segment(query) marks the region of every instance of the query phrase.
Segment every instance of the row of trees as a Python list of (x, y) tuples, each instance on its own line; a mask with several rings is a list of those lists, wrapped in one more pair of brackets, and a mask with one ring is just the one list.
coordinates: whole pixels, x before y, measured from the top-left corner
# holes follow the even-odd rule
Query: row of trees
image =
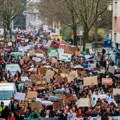
[(26, 1), (24, 0), (0, 0), (0, 21), (2, 24), (4, 28), (4, 38), (6, 38), (7, 31), (11, 32), (11, 23), (15, 17), (16, 17), (21, 14), (22, 14), (25, 9), (26, 5)]
[[(90, 30), (94, 27), (101, 26), (101, 25), (105, 25), (106, 20), (105, 15), (107, 15), (109, 14), (107, 10), (108, 3), (112, 1), (110, 0), (58, 0), (41, 0), (39, 4), (37, 5), (37, 9), (39, 9), (39, 12), (40, 16), (47, 18), (55, 18), (57, 17), (60, 21), (63, 24), (68, 26), (72, 29), (74, 37), (74, 42), (75, 46), (77, 44), (76, 39), (77, 30), (79, 26), (82, 26), (83, 28), (84, 33), (83, 34), (83, 49), (85, 50), (86, 43), (88, 40)], [(111, 17), (109, 20), (109, 23), (111, 23)], [(107, 28), (109, 26), (108, 24)]]

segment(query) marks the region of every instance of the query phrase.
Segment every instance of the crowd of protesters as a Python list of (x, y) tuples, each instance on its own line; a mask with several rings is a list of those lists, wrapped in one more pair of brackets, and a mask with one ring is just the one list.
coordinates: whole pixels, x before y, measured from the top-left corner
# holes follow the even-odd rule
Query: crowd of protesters
[[(45, 89), (38, 89), (34, 83), (35, 82), (32, 82), (32, 86), (27, 86), (27, 87), (21, 82), (21, 78), (24, 73), (29, 79), (31, 75), (31, 74), (38, 75), (40, 75), (40, 70), (38, 70), (45, 67), (43, 66), (48, 66), (52, 67), (48, 69), (54, 70), (52, 69), (54, 68), (59, 71), (63, 69), (67, 69), (68, 71), (72, 71), (74, 66), (75, 66), (79, 64), (84, 67), (80, 69), (74, 69), (78, 71), (78, 72), (83, 70), (86, 66), (87, 64), (86, 59), (79, 59), (77, 58), (79, 57), (74, 54), (73, 53), (71, 62), (66, 62), (57, 60), (57, 62), (53, 63), (45, 51), (51, 48), (46, 48), (41, 44), (46, 43), (50, 40), (49, 36), (44, 35), (44, 37), (39, 39), (37, 44), (36, 42), (35, 42), (37, 38), (33, 38), (22, 34), (24, 37), (28, 39), (28, 41), (27, 42), (23, 42), (17, 38), (16, 41), (11, 48), (7, 46), (7, 42), (2, 44), (1, 49), (2, 47), (2, 51), (0, 54), (0, 82), (3, 83), (14, 82), (17, 88), (17, 91), (23, 93), (27, 94), (29, 90), (30, 91), (37, 91), (38, 94), (37, 97), (43, 100), (49, 100), (49, 96), (55, 96), (54, 90), (59, 89), (60, 89), (64, 90), (66, 95), (68, 94), (72, 94), (74, 96), (75, 100), (66, 103), (63, 99), (61, 102), (63, 105), (61, 109), (54, 109), (52, 105), (50, 106), (43, 106), (43, 108), (38, 110), (39, 109), (32, 110), (29, 104), (30, 104), (31, 101), (34, 102), (36, 101), (36, 98), (29, 100), (26, 97), (26, 101), (28, 101), (28, 104), (24, 106), (19, 106), (19, 101), (14, 99), (14, 96), (11, 97), (11, 101), (9, 105), (10, 106), (5, 106), (3, 101), (1, 101), (0, 106), (0, 116), (1, 118), (5, 118), (7, 120), (18, 120), (44, 118), (48, 118), (48, 120), (51, 118), (55, 118), (59, 120), (73, 120), (81, 118), (88, 119), (91, 117), (96, 117), (101, 116), (101, 120), (109, 120), (109, 116), (120, 116), (120, 100), (116, 101), (114, 98), (113, 93), (113, 88), (117, 88), (120, 89), (120, 77), (108, 72), (107, 66), (106, 62), (104, 58), (105, 50), (102, 50), (101, 54), (100, 61), (97, 62), (95, 70), (90, 71), (92, 70), (85, 69), (86, 72), (84, 77), (96, 76), (97, 74), (98, 78), (98, 85), (85, 86), (84, 87), (82, 78), (76, 78), (70, 82), (68, 82), (67, 77), (64, 77), (60, 83), (56, 83), (55, 80), (59, 73), (55, 71), (54, 77), (47, 81)], [(31, 44), (31, 41), (35, 46), (34, 50), (39, 51), (45, 55), (43, 56), (45, 57), (41, 58), (41, 61), (36, 63), (32, 58), (31, 55), (27, 61), (23, 58), (29, 55), (26, 53), (23, 55), (15, 57), (11, 56), (11, 52), (16, 52), (18, 51), (18, 47), (23, 46), (25, 46)], [(19, 65), (21, 69), (21, 74), (18, 70), (13, 77), (10, 72), (11, 71), (5, 71), (5, 68), (6, 64), (17, 64)], [(89, 98), (91, 99), (91, 103), (90, 107), (77, 107), (76, 102), (78, 100), (82, 98)], [(112, 78), (112, 85), (103, 85), (102, 82), (102, 78), (107, 78), (105, 77)], [(102, 94), (106, 94), (109, 98), (111, 100), (97, 98), (99, 97), (97, 96)], [(37, 68), (36, 72), (32, 73), (28, 70), (32, 67)], [(98, 73), (97, 70), (100, 70), (103, 69), (106, 71), (103, 73)], [(112, 61), (112, 62), (108, 64), (114, 66), (114, 61)], [(56, 41), (54, 41), (52, 48), (56, 46), (55, 45)], [(116, 69), (115, 73), (120, 74)], [(77, 51), (81, 52), (82, 55), (82, 53), (78, 48)], [(52, 88), (48, 86), (52, 84)], [(42, 45), (38, 47), (38, 44)], [(87, 54), (91, 54), (88, 52), (87, 50)], [(23, 60), (22, 64), (21, 60)], [(33, 78), (32, 81), (34, 81)], [(95, 57), (94, 55), (93, 58)]]

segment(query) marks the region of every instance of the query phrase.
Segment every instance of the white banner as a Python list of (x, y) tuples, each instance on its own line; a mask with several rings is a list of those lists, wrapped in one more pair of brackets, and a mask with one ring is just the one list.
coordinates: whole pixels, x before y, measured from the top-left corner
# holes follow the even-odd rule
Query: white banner
[[(88, 120), (101, 120), (101, 117), (88, 117)], [(73, 120), (84, 120), (84, 118), (76, 118)]]
[(120, 116), (112, 116), (114, 117), (109, 117), (109, 120), (120, 120)]
[(64, 53), (60, 53), (59, 56), (59, 60), (63, 61), (70, 62), (71, 60), (72, 55), (70, 54)]

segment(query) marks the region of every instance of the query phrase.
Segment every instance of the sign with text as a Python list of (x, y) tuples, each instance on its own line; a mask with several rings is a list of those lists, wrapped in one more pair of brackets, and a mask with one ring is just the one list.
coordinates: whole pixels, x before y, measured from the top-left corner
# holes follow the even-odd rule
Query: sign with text
[(51, 57), (58, 57), (58, 50), (56, 49), (52, 50), (48, 50), (48, 56)]
[(94, 77), (85, 77), (83, 78), (84, 86), (97, 85), (98, 85), (97, 78), (97, 76), (92, 76)]
[(70, 62), (71, 60), (72, 55), (70, 54), (64, 53), (60, 53), (59, 56), (59, 60), (67, 62)]
[(120, 116), (112, 116), (114, 117), (109, 117), (109, 120), (120, 120)]
[(113, 81), (112, 82), (112, 78), (102, 78), (102, 84), (105, 85), (112, 85)]

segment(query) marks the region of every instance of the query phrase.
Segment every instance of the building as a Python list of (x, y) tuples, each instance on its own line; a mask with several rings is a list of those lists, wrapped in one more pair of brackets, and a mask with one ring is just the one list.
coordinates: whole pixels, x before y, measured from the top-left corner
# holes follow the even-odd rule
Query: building
[(112, 39), (113, 47), (117, 49), (120, 49), (120, 0), (113, 0), (113, 16), (112, 20), (113, 18), (112, 22), (113, 20), (112, 29)]

